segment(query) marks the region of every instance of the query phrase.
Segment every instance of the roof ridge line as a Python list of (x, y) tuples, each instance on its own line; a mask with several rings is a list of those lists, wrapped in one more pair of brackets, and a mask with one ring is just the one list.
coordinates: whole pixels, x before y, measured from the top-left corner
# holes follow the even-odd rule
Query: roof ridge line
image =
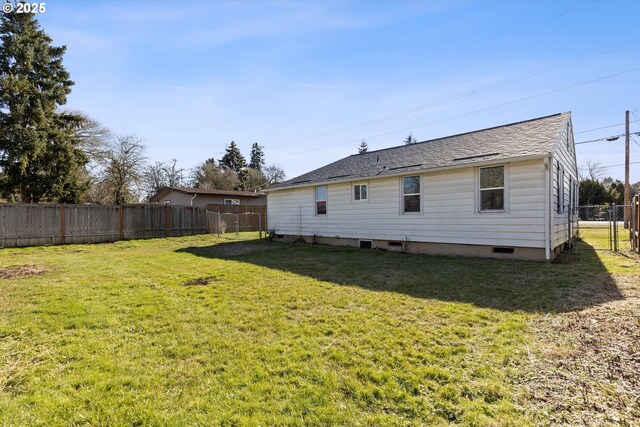
[(379, 152), (388, 150), (395, 149), (407, 146), (414, 146), (419, 144), (423, 144), (441, 140), (475, 133), (501, 128), (521, 124), (534, 121), (540, 120), (552, 117), (559, 116), (567, 112), (562, 112), (539, 117), (531, 119), (514, 122), (502, 125), (494, 126), (477, 130), (450, 135), (445, 136), (419, 142), (411, 144), (400, 145), (369, 151), (365, 153), (359, 153), (350, 155), (350, 157), (355, 156), (359, 156), (367, 154)]

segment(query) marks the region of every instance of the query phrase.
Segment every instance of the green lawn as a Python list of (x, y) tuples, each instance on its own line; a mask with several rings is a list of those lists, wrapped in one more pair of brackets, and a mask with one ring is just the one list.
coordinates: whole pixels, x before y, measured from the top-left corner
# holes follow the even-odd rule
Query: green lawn
[[(548, 422), (551, 408), (534, 407), (524, 383), (531, 374), (528, 360), (540, 345), (535, 319), (572, 312), (623, 297), (606, 279), (612, 274), (637, 274), (632, 260), (594, 251), (584, 244), (566, 262), (553, 264), (410, 255), (375, 251), (257, 241), (248, 233), (238, 242), (206, 236), (119, 242), (112, 244), (0, 249), (0, 425), (365, 425), (532, 425)], [(21, 271), (6, 267), (30, 266), (23, 276), (11, 276)]]

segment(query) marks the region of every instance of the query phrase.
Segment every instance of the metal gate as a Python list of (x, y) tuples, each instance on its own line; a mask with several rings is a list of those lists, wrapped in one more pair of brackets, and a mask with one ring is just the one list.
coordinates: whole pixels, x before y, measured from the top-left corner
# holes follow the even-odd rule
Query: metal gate
[(218, 235), (219, 237), (225, 234), (232, 233), (239, 239), (239, 232), (255, 231), (259, 232), (259, 238), (261, 239), (266, 228), (265, 219), (261, 213), (248, 212), (244, 213), (215, 212), (211, 211), (207, 211), (207, 219), (210, 233)]
[(613, 204), (609, 205), (600, 205), (582, 206), (578, 207), (578, 237), (593, 248), (603, 250), (619, 251), (631, 249), (631, 238), (632, 234), (631, 225), (629, 221), (631, 214), (632, 205), (622, 205)]

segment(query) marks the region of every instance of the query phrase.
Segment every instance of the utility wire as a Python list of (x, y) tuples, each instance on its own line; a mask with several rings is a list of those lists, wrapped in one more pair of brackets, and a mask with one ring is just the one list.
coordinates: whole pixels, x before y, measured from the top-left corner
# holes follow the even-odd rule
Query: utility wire
[(621, 126), (622, 126), (626, 123), (621, 123), (619, 124), (618, 124), (606, 126), (595, 128), (574, 133), (575, 135), (579, 134), (586, 133), (598, 130), (611, 128)]
[[(625, 166), (624, 162), (623, 164), (619, 164), (609, 165), (602, 166), (600, 167), (607, 168), (614, 167)], [(631, 162), (629, 163), (630, 165), (635, 164), (640, 164), (640, 161), (635, 161), (637, 162)]]
[(617, 140), (621, 137), (625, 135), (626, 134), (620, 134), (618, 135), (614, 135), (606, 137), (584, 141), (578, 142), (575, 143), (575, 145), (585, 144), (594, 142), (603, 141), (607, 141), (612, 142)]
[[(410, 127), (403, 128), (366, 137), (363, 139), (369, 140), (417, 128), (448, 121), (495, 109), (525, 101), (560, 92), (575, 88), (622, 75), (638, 71), (640, 67), (630, 69), (607, 75), (579, 83), (521, 98), (484, 108), (438, 120), (425, 123)], [(360, 141), (362, 138), (346, 141), (341, 143), (330, 145), (325, 145), (321, 147), (298, 152), (291, 154), (301, 154), (349, 144)]]
[(492, 89), (497, 88), (524, 80), (551, 71), (588, 59), (638, 44), (640, 41), (637, 40), (629, 42), (624, 42), (616, 47), (596, 50), (582, 55), (570, 60), (566, 60), (534, 71), (525, 73), (472, 90), (456, 95), (444, 98), (425, 104), (413, 107), (373, 119), (360, 122), (350, 125), (322, 132), (305, 137), (289, 140), (277, 145), (272, 145), (272, 147), (284, 146), (317, 139), (377, 123), (395, 118), (400, 116), (427, 109), (460, 99), (472, 96)]

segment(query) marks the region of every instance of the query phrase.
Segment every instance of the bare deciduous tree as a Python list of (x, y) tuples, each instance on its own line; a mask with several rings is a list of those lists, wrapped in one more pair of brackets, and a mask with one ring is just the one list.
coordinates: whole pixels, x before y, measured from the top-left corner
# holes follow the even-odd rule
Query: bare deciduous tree
[(604, 175), (606, 170), (599, 161), (595, 161), (587, 160), (580, 166), (578, 171), (580, 180), (589, 179), (595, 181), (600, 181)]
[(102, 173), (94, 191), (94, 196), (97, 202), (112, 204), (120, 204), (136, 202), (139, 200), (139, 192), (147, 160), (145, 156), (146, 147), (141, 140), (134, 135), (117, 136), (108, 148), (102, 160)]
[(180, 187), (184, 185), (184, 180), (183, 175), (184, 169), (177, 167), (177, 159), (173, 159), (167, 163), (161, 162), (155, 162), (154, 164), (147, 166), (143, 176), (144, 187), (148, 198), (151, 197), (164, 187)]
[(101, 166), (110, 146), (113, 142), (115, 137), (112, 132), (98, 121), (92, 118), (80, 111), (71, 111), (71, 113), (80, 117), (80, 121), (79, 125), (74, 132), (76, 137), (79, 142), (79, 148), (84, 152), (88, 159), (87, 170), (89, 174), (97, 173), (97, 169)]
[(286, 174), (282, 167), (276, 164), (272, 164), (264, 169), (264, 174), (268, 182), (269, 186), (277, 184), (282, 182), (286, 180)]

